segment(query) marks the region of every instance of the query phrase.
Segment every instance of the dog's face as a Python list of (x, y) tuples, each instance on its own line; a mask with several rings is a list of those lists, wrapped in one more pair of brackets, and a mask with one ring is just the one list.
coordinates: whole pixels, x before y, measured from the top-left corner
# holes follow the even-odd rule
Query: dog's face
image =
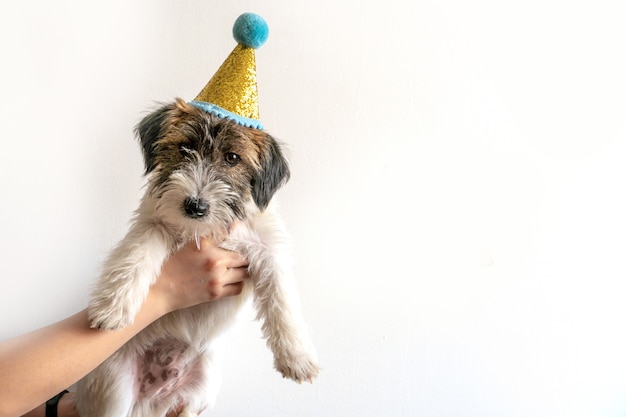
[(243, 219), (250, 215), (251, 210), (264, 210), (278, 188), (289, 179), (289, 168), (276, 140), (263, 131), (241, 126), (232, 121), (215, 117), (180, 100), (164, 106), (144, 118), (138, 125), (136, 130), (142, 147), (148, 181), (148, 194), (157, 200), (156, 213), (160, 219), (184, 229), (203, 229), (201, 225), (216, 228), (228, 227), (235, 219)]

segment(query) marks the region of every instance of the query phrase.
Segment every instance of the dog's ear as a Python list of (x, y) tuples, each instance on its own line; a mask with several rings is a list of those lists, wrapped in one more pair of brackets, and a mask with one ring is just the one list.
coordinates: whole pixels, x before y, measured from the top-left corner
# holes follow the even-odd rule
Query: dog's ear
[(254, 201), (260, 210), (264, 210), (268, 205), (275, 192), (289, 179), (290, 175), (288, 164), (276, 140), (269, 135), (264, 133), (266, 136), (266, 142), (267, 146), (260, 160), (260, 169), (251, 181), (252, 195)]
[(157, 163), (155, 152), (155, 144), (163, 134), (165, 125), (170, 113), (173, 109), (174, 105), (171, 104), (162, 106), (142, 119), (135, 129), (135, 131), (140, 143), (144, 159), (145, 167), (145, 173), (149, 173), (156, 167)]

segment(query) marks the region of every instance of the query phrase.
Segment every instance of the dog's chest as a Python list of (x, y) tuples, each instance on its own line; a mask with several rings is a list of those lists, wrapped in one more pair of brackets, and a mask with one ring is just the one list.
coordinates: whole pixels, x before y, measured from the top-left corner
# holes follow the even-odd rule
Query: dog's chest
[(135, 387), (138, 400), (163, 400), (173, 392), (178, 390), (182, 387), (195, 384), (202, 377), (201, 372), (200, 356), (196, 352), (192, 352), (187, 344), (177, 339), (170, 338), (157, 341), (142, 354), (136, 357), (136, 374)]

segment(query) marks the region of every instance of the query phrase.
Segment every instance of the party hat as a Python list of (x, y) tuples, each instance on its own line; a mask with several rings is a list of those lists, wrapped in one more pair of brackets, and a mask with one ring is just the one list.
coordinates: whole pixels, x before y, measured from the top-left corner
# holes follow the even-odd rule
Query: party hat
[(233, 36), (238, 44), (198, 95), (189, 104), (220, 117), (230, 119), (244, 126), (260, 129), (264, 128), (259, 119), (258, 94), (256, 76), (256, 69), (255, 50), (264, 44), (269, 34), (268, 25), (261, 16), (251, 13), (244, 13), (236, 19), (233, 28)]

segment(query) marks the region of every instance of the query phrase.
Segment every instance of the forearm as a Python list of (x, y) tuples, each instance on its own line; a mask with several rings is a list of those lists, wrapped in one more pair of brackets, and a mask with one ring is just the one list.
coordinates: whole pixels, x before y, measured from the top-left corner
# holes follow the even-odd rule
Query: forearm
[(94, 330), (89, 327), (86, 310), (64, 320), (26, 335), (0, 344), (0, 417), (14, 417), (21, 416), (73, 384), (90, 372), (150, 323), (167, 313), (223, 297), (240, 294), (243, 287), (243, 280), (248, 278), (247, 261), (238, 254), (222, 249), (207, 239), (202, 239), (200, 251), (192, 241), (167, 260), (159, 278), (152, 286), (144, 303), (133, 324), (117, 332)]
[(157, 300), (149, 300), (143, 306), (133, 324), (119, 331), (106, 331), (96, 330), (89, 327), (86, 309), (64, 320), (4, 343), (0, 347), (0, 374), (4, 381), (11, 381), (0, 390), (0, 417), (13, 417), (22, 415), (73, 384), (96, 367), (145, 327), (165, 313), (162, 303)]

